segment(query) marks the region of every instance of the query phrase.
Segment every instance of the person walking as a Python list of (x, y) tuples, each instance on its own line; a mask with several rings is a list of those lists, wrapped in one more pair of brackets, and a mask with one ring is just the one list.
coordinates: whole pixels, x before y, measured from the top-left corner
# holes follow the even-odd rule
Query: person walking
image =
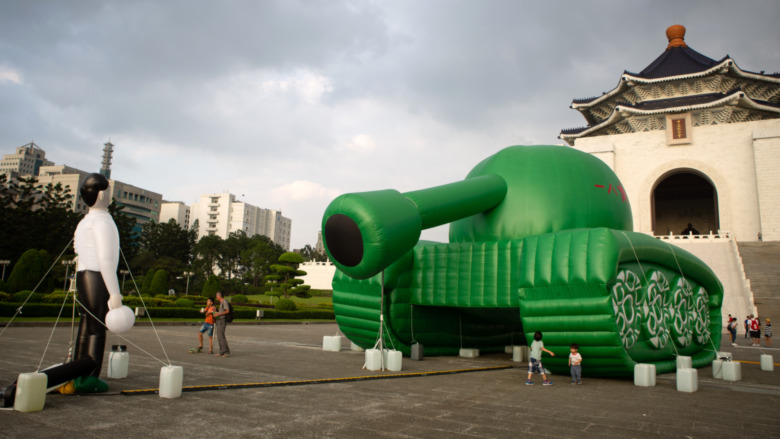
[(765, 337), (765, 343), (767, 347), (771, 347), (772, 345), (772, 327), (770, 319), (766, 319), (765, 329), (764, 333)]
[(546, 352), (554, 357), (554, 353), (544, 348), (544, 345), (542, 341), (543, 336), (541, 331), (537, 331), (534, 335), (534, 340), (531, 344), (530, 351), (529, 370), (526, 385), (533, 385), (532, 376), (534, 372), (541, 374), (543, 379), (543, 385), (548, 386), (553, 384), (552, 381), (548, 380), (546, 376), (545, 370), (541, 361), (542, 353)]
[(203, 347), (203, 336), (205, 332), (208, 336), (209, 346), (208, 354), (213, 354), (213, 338), (215, 319), (214, 314), (216, 311), (213, 300), (211, 298), (207, 298), (206, 306), (201, 309), (201, 313), (205, 314), (205, 320), (198, 334), (199, 345), (197, 349), (198, 352), (202, 351)]
[(729, 316), (729, 321), (727, 325), (727, 328), (731, 336), (732, 347), (733, 346), (737, 346), (736, 342), (737, 328), (737, 322), (736, 318), (735, 318), (730, 315)]
[(219, 344), (219, 353), (214, 354), (219, 357), (228, 357), (230, 354), (230, 350), (226, 339), (225, 332), (227, 322), (226, 320), (226, 316), (229, 312), (229, 307), (227, 301), (223, 296), (222, 292), (216, 292), (216, 298), (219, 303), (219, 310), (214, 316), (216, 319), (216, 327), (217, 337)]

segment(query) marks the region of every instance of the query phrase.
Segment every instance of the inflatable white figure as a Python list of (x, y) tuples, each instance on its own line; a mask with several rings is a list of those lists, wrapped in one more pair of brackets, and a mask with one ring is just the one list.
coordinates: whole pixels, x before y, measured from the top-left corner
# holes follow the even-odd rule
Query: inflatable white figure
[(109, 182), (102, 174), (89, 174), (80, 188), (81, 198), (90, 208), (86, 216), (79, 222), (74, 235), (74, 248), (78, 256), (77, 271), (77, 289), (79, 301), (88, 312), (82, 313), (75, 352), (75, 359), (90, 357), (96, 362), (96, 366), (89, 375), (97, 378), (101, 370), (105, 345), (105, 329), (103, 325), (108, 313), (112, 312), (111, 324), (122, 333), (132, 325), (132, 321), (128, 323), (126, 317), (128, 309), (122, 313), (122, 298), (116, 273), (119, 257), (119, 236), (117, 228), (107, 209), (110, 202)]
[[(133, 312), (123, 304), (116, 273), (119, 257), (119, 237), (117, 228), (107, 209), (110, 202), (109, 182), (102, 174), (90, 174), (85, 179), (80, 190), (81, 197), (90, 208), (88, 213), (77, 226), (74, 238), (74, 247), (78, 256), (77, 269), (77, 287), (78, 299), (84, 309), (81, 315), (74, 361), (40, 371), (47, 375), (47, 387), (51, 388), (74, 379), (74, 389), (81, 392), (105, 392), (108, 388), (107, 384), (99, 378), (102, 366), (106, 338), (104, 322), (114, 332), (124, 332), (134, 325)], [(14, 405), (16, 382), (0, 391), (0, 406), (9, 407)]]

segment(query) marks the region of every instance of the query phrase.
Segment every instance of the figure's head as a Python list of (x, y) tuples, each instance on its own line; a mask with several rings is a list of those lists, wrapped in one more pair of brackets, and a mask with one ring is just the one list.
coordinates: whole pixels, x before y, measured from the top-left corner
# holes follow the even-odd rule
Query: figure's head
[(579, 347), (577, 343), (573, 343), (570, 347), (571, 354), (572, 353), (577, 353), (579, 348)]
[(223, 299), (223, 293), (221, 292), (217, 292), (216, 295), (216, 300), (221, 302)]
[(103, 208), (107, 207), (110, 202), (108, 193), (109, 183), (106, 177), (97, 173), (92, 173), (87, 176), (81, 186), (80, 190), (80, 194), (85, 203), (90, 207)]
[(537, 341), (541, 341), (542, 339), (542, 332), (540, 331), (536, 331), (534, 335), (534, 340)]
[(212, 306), (214, 302), (213, 299), (209, 298), (207, 298), (207, 300), (206, 305), (208, 306)]

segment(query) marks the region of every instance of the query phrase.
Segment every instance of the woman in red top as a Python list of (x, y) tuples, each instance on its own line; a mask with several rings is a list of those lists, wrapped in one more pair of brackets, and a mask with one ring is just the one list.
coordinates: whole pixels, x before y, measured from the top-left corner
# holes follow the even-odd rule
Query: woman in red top
[(208, 297), (205, 309), (203, 307), (200, 312), (205, 314), (205, 321), (198, 333), (199, 345), (197, 349), (199, 353), (203, 348), (203, 334), (207, 332), (209, 343), (209, 354), (213, 354), (213, 336), (215, 319), (213, 315), (216, 311), (212, 299)]

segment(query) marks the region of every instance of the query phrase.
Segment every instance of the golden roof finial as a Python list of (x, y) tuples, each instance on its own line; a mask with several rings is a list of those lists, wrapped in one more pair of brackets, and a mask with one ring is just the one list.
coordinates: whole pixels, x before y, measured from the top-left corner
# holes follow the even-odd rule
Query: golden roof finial
[(668, 50), (674, 47), (687, 47), (687, 45), (684, 41), (684, 37), (686, 32), (686, 28), (681, 25), (673, 25), (666, 29), (666, 35), (669, 42), (667, 49)]

